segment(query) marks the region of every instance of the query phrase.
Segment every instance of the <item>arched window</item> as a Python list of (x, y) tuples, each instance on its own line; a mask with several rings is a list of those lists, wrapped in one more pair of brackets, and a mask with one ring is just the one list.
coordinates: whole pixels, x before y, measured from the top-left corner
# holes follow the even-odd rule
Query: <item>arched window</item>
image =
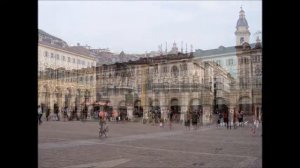
[(183, 71), (186, 71), (187, 69), (187, 64), (185, 62), (183, 65)]
[(171, 72), (172, 75), (176, 77), (179, 75), (179, 71), (177, 67), (178, 66), (173, 66)]
[(168, 72), (168, 68), (165, 64), (165, 66), (163, 66), (162, 71), (163, 73), (167, 73)]
[(240, 39), (240, 43), (241, 45), (244, 41), (244, 37), (241, 37)]

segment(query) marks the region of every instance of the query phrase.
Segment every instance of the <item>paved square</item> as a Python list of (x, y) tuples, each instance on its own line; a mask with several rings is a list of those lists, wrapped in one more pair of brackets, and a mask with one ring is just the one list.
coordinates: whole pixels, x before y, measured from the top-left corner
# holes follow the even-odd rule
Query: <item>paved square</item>
[(38, 160), (39, 168), (87, 168), (110, 167), (202, 167), (237, 168), (241, 167), (262, 168), (262, 146), (261, 127), (257, 130), (257, 134), (253, 136), (250, 132), (250, 128), (246, 127), (228, 130), (225, 128), (206, 127), (202, 127), (197, 130), (188, 130), (182, 125), (174, 124), (172, 131), (167, 127), (163, 128), (147, 124), (137, 123), (118, 123), (112, 122), (108, 123), (110, 130), (106, 138), (98, 138), (98, 123), (91, 121), (82, 122), (78, 121), (64, 122), (52, 121), (46, 122), (46, 121), (39, 125), (38, 138)]

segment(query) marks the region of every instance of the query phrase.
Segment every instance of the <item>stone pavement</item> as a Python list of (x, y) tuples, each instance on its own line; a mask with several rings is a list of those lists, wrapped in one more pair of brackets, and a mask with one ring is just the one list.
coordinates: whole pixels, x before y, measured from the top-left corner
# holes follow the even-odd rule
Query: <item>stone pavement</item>
[(257, 129), (257, 134), (253, 136), (250, 132), (250, 128), (248, 127), (228, 130), (224, 128), (206, 127), (202, 127), (196, 130), (187, 130), (184, 126), (174, 123), (171, 131), (169, 127), (161, 128), (158, 125), (154, 126), (148, 124), (134, 123), (118, 123), (112, 122), (108, 123), (109, 129), (108, 138), (98, 138), (98, 122), (88, 122), (72, 121), (68, 122), (58, 121), (50, 121), (39, 124), (38, 139), (38, 162), (39, 168), (89, 168), (112, 167), (198, 167), (241, 168), (245, 167), (250, 168), (262, 168), (262, 143), (261, 128)]

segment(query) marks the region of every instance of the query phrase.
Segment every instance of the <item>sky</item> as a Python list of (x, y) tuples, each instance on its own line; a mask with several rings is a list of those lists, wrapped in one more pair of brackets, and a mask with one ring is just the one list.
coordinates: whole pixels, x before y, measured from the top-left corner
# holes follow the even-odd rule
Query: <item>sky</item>
[(262, 30), (262, 1), (258, 0), (246, 1), (150, 1), (52, 1), (39, 0), (38, 5), (38, 28), (65, 41), (70, 45), (75, 45), (79, 43), (82, 45), (88, 45), (92, 48), (109, 48), (112, 52), (117, 53), (123, 51), (126, 53), (142, 53), (153, 51), (158, 51), (158, 47), (161, 43), (164, 51), (167, 43), (167, 48), (169, 51), (175, 41), (180, 51), (181, 43), (183, 43), (184, 52), (187, 44), (189, 52), (192, 44), (194, 49), (200, 49), (204, 50), (217, 48), (222, 45), (226, 47), (235, 45), (235, 27), (239, 16), (240, 6), (244, 10), (251, 34), (250, 39), (250, 43), (255, 42), (256, 37), (255, 33)]

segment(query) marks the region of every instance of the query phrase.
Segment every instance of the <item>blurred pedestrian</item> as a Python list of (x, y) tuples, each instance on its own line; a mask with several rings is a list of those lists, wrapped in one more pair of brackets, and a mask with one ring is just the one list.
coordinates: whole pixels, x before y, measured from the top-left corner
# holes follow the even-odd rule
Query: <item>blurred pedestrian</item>
[(57, 104), (54, 104), (54, 113), (56, 116), (58, 122), (60, 120), (59, 115), (59, 108)]
[(50, 113), (50, 108), (48, 107), (46, 107), (46, 119), (48, 122)]
[(185, 124), (186, 130), (190, 130), (190, 117), (191, 119), (190, 115), (191, 116), (189, 111), (188, 111), (185, 116)]
[(63, 112), (64, 117), (64, 121), (68, 120), (68, 112), (67, 114), (68, 108), (66, 107), (64, 107)]
[(39, 126), (42, 122), (41, 118), (43, 113), (42, 114), (42, 109), (40, 105), (38, 105), (38, 120)]

